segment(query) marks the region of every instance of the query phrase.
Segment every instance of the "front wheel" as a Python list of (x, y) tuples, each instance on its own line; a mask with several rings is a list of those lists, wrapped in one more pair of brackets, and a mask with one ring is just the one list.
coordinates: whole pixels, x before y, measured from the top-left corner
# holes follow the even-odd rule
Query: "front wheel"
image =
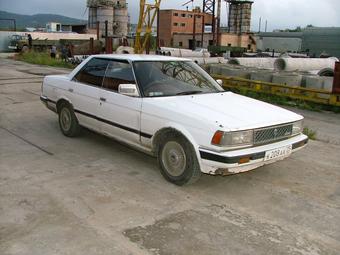
[(168, 181), (180, 186), (187, 184), (191, 184), (197, 181), (201, 177), (201, 172), (195, 151), (191, 143), (189, 142), (182, 136), (175, 134), (167, 134), (161, 141), (158, 152), (158, 159), (161, 171), (161, 173), (164, 177)]

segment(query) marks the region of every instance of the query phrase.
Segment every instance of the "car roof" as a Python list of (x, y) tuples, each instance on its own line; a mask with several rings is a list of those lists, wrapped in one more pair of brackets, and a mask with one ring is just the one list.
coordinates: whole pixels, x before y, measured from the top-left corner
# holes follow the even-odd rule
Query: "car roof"
[(92, 55), (92, 57), (103, 58), (117, 59), (121, 60), (134, 61), (190, 61), (190, 59), (174, 57), (157, 55), (153, 55), (133, 54), (102, 54), (100, 55)]

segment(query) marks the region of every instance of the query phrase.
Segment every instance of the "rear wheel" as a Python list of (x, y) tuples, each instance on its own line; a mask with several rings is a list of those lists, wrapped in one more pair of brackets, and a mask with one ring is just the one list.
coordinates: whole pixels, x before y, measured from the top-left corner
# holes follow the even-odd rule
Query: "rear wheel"
[(183, 137), (183, 136), (173, 133), (168, 134), (161, 140), (158, 152), (158, 159), (161, 169), (161, 173), (164, 177), (168, 181), (180, 186), (187, 184), (191, 184), (197, 181), (200, 177), (201, 173), (199, 165), (195, 151), (192, 145)]
[(80, 127), (77, 119), (74, 113), (73, 109), (69, 104), (65, 103), (63, 103), (59, 108), (58, 112), (59, 114), (59, 125), (62, 132), (65, 136), (72, 137), (79, 135), (80, 131)]

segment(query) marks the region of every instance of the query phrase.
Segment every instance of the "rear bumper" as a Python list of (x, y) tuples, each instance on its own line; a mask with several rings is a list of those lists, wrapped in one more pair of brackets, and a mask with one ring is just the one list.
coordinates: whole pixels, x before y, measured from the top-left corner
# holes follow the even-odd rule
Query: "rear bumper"
[[(267, 151), (273, 150), (279, 148), (292, 145), (292, 153), (304, 147), (308, 142), (308, 137), (302, 134), (286, 140), (271, 144), (256, 147), (233, 151), (219, 153), (203, 149), (199, 149), (201, 161), (201, 168), (202, 172), (210, 174), (221, 174), (225, 175), (239, 173), (248, 171), (259, 167), (268, 164), (281, 160), (290, 156), (290, 155), (284, 157), (273, 159), (274, 160), (265, 161), (265, 156)], [(250, 159), (246, 163), (242, 163), (242, 160), (246, 158)]]

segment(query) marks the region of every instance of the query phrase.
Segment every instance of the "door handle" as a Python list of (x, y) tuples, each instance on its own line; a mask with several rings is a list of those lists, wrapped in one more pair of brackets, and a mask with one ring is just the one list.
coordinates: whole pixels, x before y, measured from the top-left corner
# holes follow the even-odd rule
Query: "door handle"
[(69, 92), (73, 92), (74, 90), (71, 88), (68, 89)]
[(100, 97), (100, 101), (105, 102), (106, 102), (106, 98)]

